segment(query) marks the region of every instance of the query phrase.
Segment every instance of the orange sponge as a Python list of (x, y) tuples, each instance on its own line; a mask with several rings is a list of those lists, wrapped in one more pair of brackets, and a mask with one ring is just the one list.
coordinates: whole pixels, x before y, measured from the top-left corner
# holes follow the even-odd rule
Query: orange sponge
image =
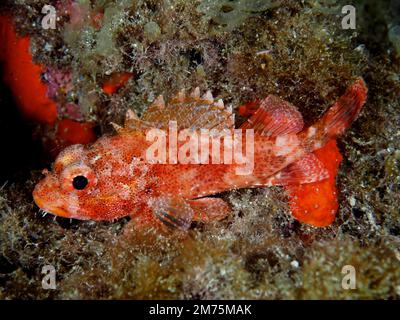
[(2, 41), (2, 45), (0, 59), (3, 63), (3, 80), (10, 88), (15, 98), (19, 108), (25, 118), (41, 123), (53, 124), (57, 117), (56, 104), (47, 97), (47, 86), (41, 80), (42, 67), (33, 63), (29, 49), (30, 43), (29, 37), (19, 37), (15, 31), (12, 19), (8, 16), (1, 15), (0, 18), (0, 33)]
[(321, 181), (307, 184), (297, 185), (290, 185), (285, 187), (290, 198), (290, 206), (293, 216), (301, 222), (310, 224), (314, 226), (321, 227), (329, 226), (334, 221), (338, 207), (336, 183), (336, 176), (342, 157), (337, 146), (336, 141), (332, 139), (322, 148), (313, 152), (329, 172), (329, 178)]

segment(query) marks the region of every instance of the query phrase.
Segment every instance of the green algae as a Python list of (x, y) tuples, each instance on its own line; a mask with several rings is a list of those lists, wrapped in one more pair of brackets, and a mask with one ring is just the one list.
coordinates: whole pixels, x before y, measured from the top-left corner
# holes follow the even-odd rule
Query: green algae
[(161, 30), (157, 23), (153, 21), (150, 21), (144, 25), (144, 35), (150, 42), (154, 42), (155, 41), (159, 38), (161, 34)]
[(203, 0), (197, 8), (197, 10), (203, 14), (202, 19), (208, 22), (211, 22), (215, 24), (220, 28), (226, 31), (231, 31), (236, 28), (241, 26), (249, 17), (258, 15), (279, 6), (283, 1), (271, 0), (227, 0)]

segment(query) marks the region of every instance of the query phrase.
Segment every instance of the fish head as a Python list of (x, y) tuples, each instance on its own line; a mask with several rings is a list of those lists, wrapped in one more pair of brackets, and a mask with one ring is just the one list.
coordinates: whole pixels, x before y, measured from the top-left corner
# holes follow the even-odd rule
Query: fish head
[(63, 217), (85, 220), (104, 220), (109, 221), (133, 214), (140, 211), (147, 201), (150, 179), (149, 166), (143, 158), (143, 152), (146, 148), (144, 134), (133, 134), (126, 135), (107, 136), (99, 139), (91, 146), (75, 145), (68, 147), (59, 154), (54, 163), (51, 171), (44, 170), (45, 177), (36, 185), (33, 194), (34, 200), (41, 210)]
[(127, 143), (120, 136), (100, 138), (94, 146), (86, 147), (82, 145), (74, 145), (66, 148), (59, 154), (52, 167), (52, 171), (44, 170), (45, 177), (36, 185), (33, 194), (34, 200), (41, 210), (58, 216), (83, 220), (104, 220), (108, 221), (130, 215), (139, 210), (146, 198), (141, 192), (147, 188), (147, 179), (148, 167), (141, 158), (132, 153), (132, 148), (126, 146), (133, 146), (135, 139)]
[(59, 216), (67, 218), (86, 219), (91, 219), (91, 212), (86, 204), (88, 200), (96, 189), (98, 179), (95, 170), (89, 165), (86, 155), (86, 151), (83, 145), (73, 145), (63, 150), (58, 156), (53, 165), (53, 171), (43, 170), (44, 177), (35, 187), (33, 194), (34, 200), (41, 210)]

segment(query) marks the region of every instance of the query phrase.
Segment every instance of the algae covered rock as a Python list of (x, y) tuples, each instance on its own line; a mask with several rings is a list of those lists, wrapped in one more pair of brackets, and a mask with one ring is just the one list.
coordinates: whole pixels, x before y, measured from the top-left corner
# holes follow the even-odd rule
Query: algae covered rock
[(204, 14), (203, 19), (211, 21), (218, 24), (225, 30), (230, 31), (243, 24), (246, 19), (250, 16), (254, 16), (270, 9), (278, 7), (282, 1), (279, 0), (203, 0), (198, 7), (199, 11)]
[(152, 21), (150, 21), (144, 25), (144, 34), (150, 42), (153, 42), (157, 40), (161, 34), (161, 30), (159, 26), (156, 22)]
[(396, 51), (397, 55), (400, 55), (400, 25), (394, 25), (389, 29), (388, 36), (389, 39), (392, 43)]

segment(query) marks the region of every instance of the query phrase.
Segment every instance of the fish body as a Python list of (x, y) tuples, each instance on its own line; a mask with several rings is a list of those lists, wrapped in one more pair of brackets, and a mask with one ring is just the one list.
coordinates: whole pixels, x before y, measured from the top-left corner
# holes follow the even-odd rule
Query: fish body
[[(173, 146), (179, 154), (190, 139), (176, 139), (183, 133), (197, 133), (203, 129), (212, 130), (235, 136), (234, 121), (232, 110), (225, 107), (222, 101), (215, 102), (210, 92), (201, 97), (197, 87), (190, 96), (181, 92), (166, 105), (160, 95), (140, 119), (129, 110), (123, 127), (114, 124), (117, 134), (113, 136), (103, 136), (90, 146), (76, 145), (67, 148), (61, 152), (54, 163), (52, 172), (45, 170), (45, 178), (36, 185), (33, 195), (35, 202), (42, 210), (64, 217), (95, 220), (112, 220), (130, 215), (137, 224), (159, 221), (166, 225), (186, 230), (193, 220), (208, 221), (221, 219), (230, 212), (229, 205), (219, 197), (209, 197), (232, 189), (311, 183), (329, 178), (329, 172), (312, 152), (323, 147), (327, 141), (342, 133), (357, 116), (366, 100), (367, 90), (363, 79), (358, 79), (322, 118), (309, 128), (304, 129), (301, 115), (293, 105), (275, 96), (269, 96), (260, 102), (260, 107), (240, 128), (241, 132), (246, 132), (231, 144), (231, 155), (235, 146), (242, 152), (250, 139), (252, 148), (244, 157), (252, 162), (213, 163), (212, 152), (216, 150), (223, 152), (223, 144), (213, 149), (212, 144), (206, 145), (208, 155), (194, 161), (179, 161), (174, 153), (169, 153)], [(149, 150), (162, 140), (166, 151), (165, 161), (149, 161)], [(192, 149), (182, 157), (193, 160)], [(166, 133), (155, 139), (151, 139), (153, 132)], [(244, 165), (250, 165), (250, 169), (243, 174)], [(205, 139), (209, 142), (213, 135), (206, 135)], [(160, 156), (162, 148), (153, 154)]]

